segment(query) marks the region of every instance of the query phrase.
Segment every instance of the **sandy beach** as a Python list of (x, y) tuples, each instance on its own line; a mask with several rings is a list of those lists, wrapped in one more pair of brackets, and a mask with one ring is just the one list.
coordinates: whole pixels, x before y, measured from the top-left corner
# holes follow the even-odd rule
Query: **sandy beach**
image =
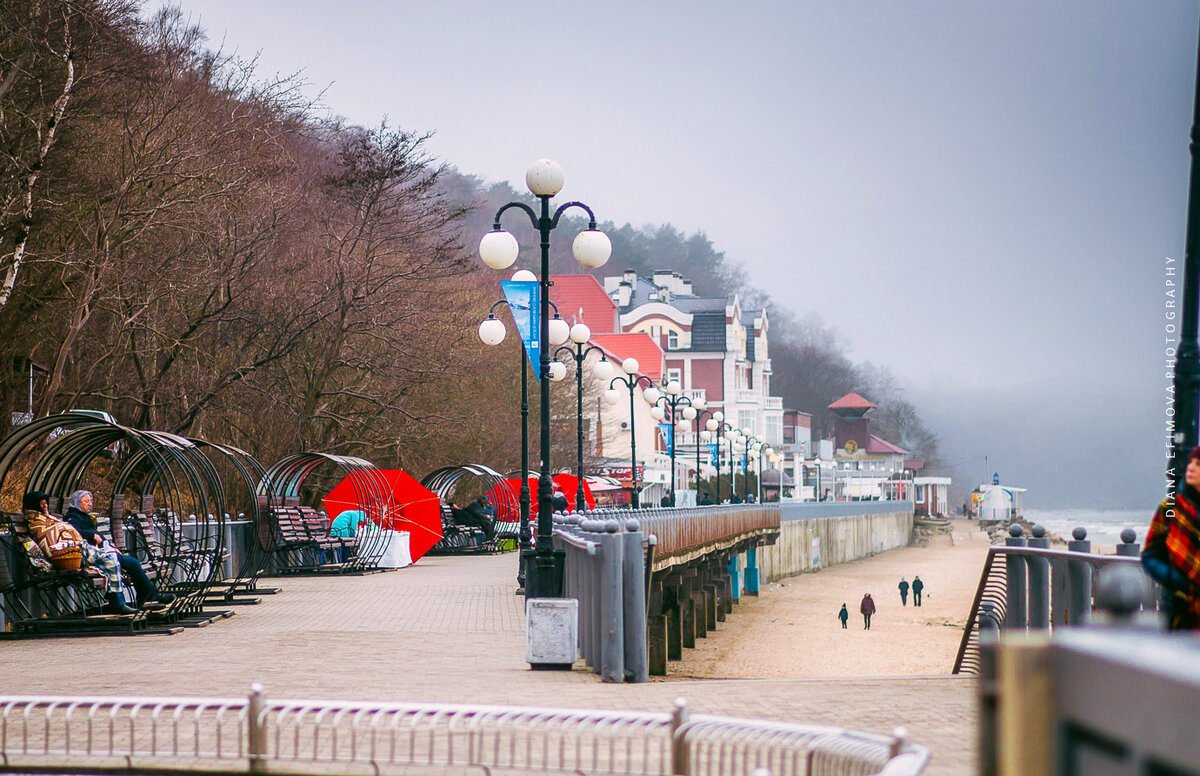
[[(718, 628), (715, 637), (697, 640), (697, 649), (685, 651), (683, 661), (670, 663), (667, 680), (701, 678), (746, 679), (946, 676), (950, 673), (990, 543), (974, 521), (954, 520), (951, 533), (932, 536), (926, 546), (899, 548), (862, 560), (765, 584), (757, 598), (745, 598)], [(917, 574), (926, 585), (922, 607), (914, 607), (911, 592), (906, 606), (902, 606), (897, 586), (903, 575), (910, 583)], [(873, 596), (877, 609), (869, 631), (865, 630), (858, 606), (867, 591)], [(836, 615), (844, 601), (850, 612), (849, 628), (842, 629)]]

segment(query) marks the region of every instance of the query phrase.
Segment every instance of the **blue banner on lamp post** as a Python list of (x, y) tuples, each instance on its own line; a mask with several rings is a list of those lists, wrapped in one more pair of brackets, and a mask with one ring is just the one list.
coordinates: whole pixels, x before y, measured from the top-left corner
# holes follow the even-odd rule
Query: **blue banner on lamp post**
[(525, 350), (530, 361), (535, 378), (540, 380), (540, 286), (538, 281), (517, 281), (507, 280), (500, 283), (503, 292), (519, 332)]

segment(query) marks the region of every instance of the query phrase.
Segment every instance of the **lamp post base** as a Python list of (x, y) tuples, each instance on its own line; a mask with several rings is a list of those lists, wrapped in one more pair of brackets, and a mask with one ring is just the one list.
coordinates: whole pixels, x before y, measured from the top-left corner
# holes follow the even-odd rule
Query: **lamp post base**
[(535, 549), (521, 552), (525, 570), (525, 589), (527, 598), (561, 598), (563, 594), (563, 587), (565, 560), (565, 551), (557, 549), (548, 554), (539, 554)]

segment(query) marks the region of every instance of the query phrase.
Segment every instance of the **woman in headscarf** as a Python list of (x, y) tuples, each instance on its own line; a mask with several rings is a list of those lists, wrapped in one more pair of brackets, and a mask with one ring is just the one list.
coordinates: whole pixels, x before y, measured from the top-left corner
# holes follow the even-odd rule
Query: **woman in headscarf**
[(1200, 520), (1197, 515), (1200, 504), (1200, 446), (1190, 453), (1181, 489), (1162, 502), (1150, 524), (1141, 558), (1142, 564), (1149, 576), (1162, 586), (1164, 605), (1170, 630), (1200, 630)]
[(102, 550), (110, 550), (117, 553), (120, 566), (133, 584), (136, 592), (137, 600), (143, 606), (153, 603), (169, 603), (174, 600), (175, 595), (160, 593), (158, 589), (146, 574), (140, 562), (136, 557), (121, 553), (97, 531), (96, 519), (91, 513), (94, 501), (92, 492), (84, 490), (77, 490), (69, 497), (67, 510), (64, 515), (64, 520), (72, 525), (80, 534), (84, 541)]
[(85, 541), (79, 531), (70, 524), (49, 514), (48, 504), (49, 498), (46, 494), (32, 490), (23, 496), (23, 509), (30, 535), (49, 557), (52, 546), (67, 544), (78, 547), (82, 554), (82, 565), (96, 567), (105, 577), (107, 602), (103, 612), (111, 614), (134, 614), (138, 611), (127, 606), (118, 553), (113, 549), (103, 549)]

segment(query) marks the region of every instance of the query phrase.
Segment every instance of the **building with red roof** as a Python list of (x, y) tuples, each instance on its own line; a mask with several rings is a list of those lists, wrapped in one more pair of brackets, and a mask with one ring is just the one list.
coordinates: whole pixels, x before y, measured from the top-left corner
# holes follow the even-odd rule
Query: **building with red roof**
[(609, 334), (619, 332), (617, 306), (594, 276), (583, 274), (578, 275), (556, 275), (551, 278), (553, 284), (551, 296), (562, 318), (572, 325), (578, 322), (583, 322), (588, 326), (593, 334)]

